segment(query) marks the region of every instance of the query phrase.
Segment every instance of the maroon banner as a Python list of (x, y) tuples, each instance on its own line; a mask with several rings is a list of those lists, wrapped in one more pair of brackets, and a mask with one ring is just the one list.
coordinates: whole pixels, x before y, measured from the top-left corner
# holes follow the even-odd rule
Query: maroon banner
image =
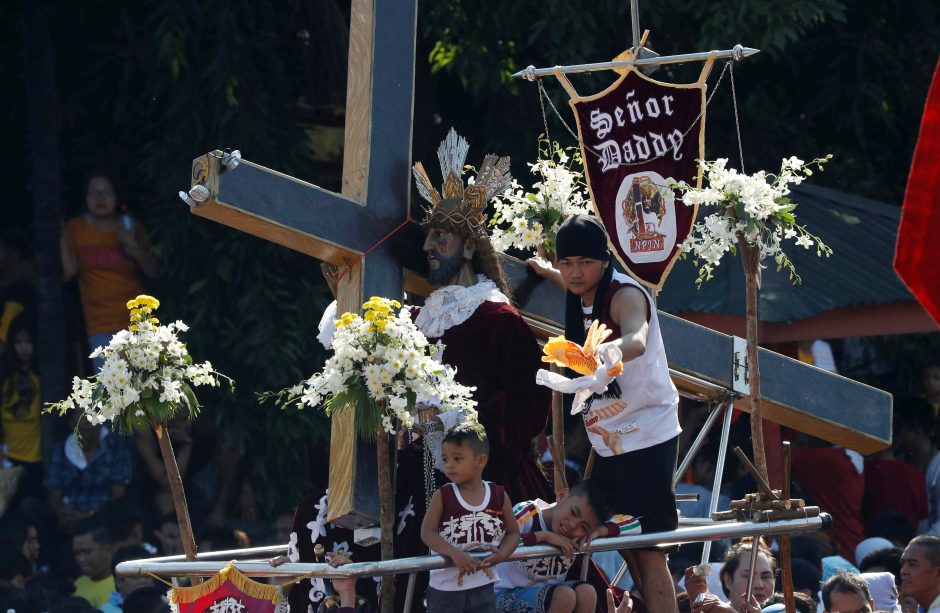
[(174, 588), (171, 592), (171, 599), (180, 613), (276, 613), (283, 601), (277, 587), (253, 581), (236, 569), (233, 564), (227, 565), (215, 576), (197, 586)]
[(596, 213), (603, 222), (610, 236), (610, 248), (627, 271), (640, 282), (652, 289), (660, 290), (679, 253), (679, 247), (691, 231), (698, 207), (686, 206), (666, 184), (667, 179), (683, 180), (693, 185), (699, 185), (700, 177), (697, 160), (704, 157), (705, 79), (709, 66), (697, 84), (673, 85), (652, 80), (632, 68), (604, 91), (592, 96), (575, 98), (569, 101), (577, 119), (587, 182)]

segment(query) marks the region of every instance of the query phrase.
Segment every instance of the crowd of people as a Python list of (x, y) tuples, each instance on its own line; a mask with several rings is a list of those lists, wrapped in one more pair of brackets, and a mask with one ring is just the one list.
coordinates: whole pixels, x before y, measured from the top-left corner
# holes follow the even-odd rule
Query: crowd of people
[[(43, 398), (36, 347), (38, 327), (34, 264), (26, 237), (15, 228), (0, 231), (0, 504), (0, 609), (25, 612), (56, 611), (167, 611), (166, 588), (151, 578), (116, 578), (113, 567), (125, 560), (182, 553), (180, 534), (168, 482), (156, 438), (151, 432), (128, 437), (104, 425), (93, 425), (74, 413), (63, 418), (42, 414), (43, 403), (57, 399)], [(101, 366), (86, 358), (94, 348), (107, 344), (113, 333), (127, 326), (126, 300), (142, 293), (161, 272), (142, 224), (131, 216), (124, 203), (118, 181), (108, 172), (93, 171), (84, 179), (84, 212), (62, 224), (61, 259), (65, 313), (82, 315), (65, 321), (66, 338), (57, 340), (67, 355), (69, 373), (82, 376)], [(168, 425), (185, 481), (199, 546), (205, 550), (248, 546), (249, 533), (267, 543), (286, 542), (290, 513), (268, 525), (259, 523), (250, 484), (239, 477), (239, 457), (221, 432), (180, 418)]]
[[(699, 566), (702, 545), (634, 551), (625, 577), (608, 592), (604, 587), (621, 565), (619, 554), (597, 555), (587, 583), (580, 582), (579, 549), (594, 538), (675, 529), (679, 516), (707, 517), (718, 441), (708, 441), (673, 492), (675, 464), (701, 426), (706, 410), (680, 400), (668, 374), (655, 308), (644, 288), (614, 270), (602, 226), (591, 218), (571, 218), (559, 233), (557, 268), (533, 263), (536, 273), (551, 279), (567, 292), (566, 336), (583, 343), (592, 321), (601, 321), (615, 333), (602, 350), (623, 360), (623, 371), (599, 369), (572, 406), (581, 417), (568, 422), (568, 490), (552, 496), (551, 469), (532, 460), (544, 451), (548, 390), (534, 385), (540, 351), (512, 304), (492, 249), (476, 231), (462, 198), (439, 200), (428, 221), (425, 246), (435, 287), (456, 288), (430, 297), (415, 322), (431, 338), (445, 339), (445, 357), (477, 389), (481, 424), (450, 423), (440, 445), (439, 487), (426, 510), (420, 501), (423, 478), (412, 496), (400, 471), (398, 553), (417, 555), (430, 549), (452, 560), (454, 567), (424, 576), (430, 587), (415, 601), (429, 610), (584, 611), (777, 612), (782, 605), (778, 542), (745, 540), (713, 546), (710, 573)], [(113, 569), (123, 560), (182, 553), (180, 534), (159, 449), (152, 432), (130, 437), (73, 416), (70, 421), (41, 416), (43, 400), (36, 358), (36, 315), (28, 249), (13, 233), (0, 235), (0, 430), (4, 483), (16, 482), (0, 499), (0, 610), (146, 612), (167, 611), (166, 587), (151, 577), (116, 577)], [(940, 538), (931, 535), (940, 533), (940, 361), (927, 364), (917, 397), (897, 397), (893, 447), (868, 457), (797, 433), (783, 432), (793, 443), (794, 495), (833, 514), (830, 531), (792, 536), (794, 585), (799, 611), (940, 611)], [(231, 549), (261, 543), (295, 545), (292, 560), (312, 561), (312, 546), (322, 540), (336, 566), (348, 563), (351, 548), (325, 520), (326, 492), (318, 492), (294, 512), (259, 522), (250, 483), (240, 480), (239, 457), (222, 435), (181, 418), (168, 424), (186, 486), (200, 551)], [(123, 210), (117, 182), (105, 173), (92, 173), (85, 184), (86, 212), (62, 226), (63, 280), (75, 280), (83, 317), (75, 341), (84, 356), (126, 325), (126, 299), (145, 292), (147, 280), (161, 274), (142, 225)], [(719, 510), (755, 487), (748, 475), (730, 460), (723, 479)], [(540, 543), (557, 546), (565, 556), (519, 563), (506, 559), (516, 546)], [(374, 599), (374, 582), (334, 581), (341, 605)], [(732, 433), (747, 447), (747, 415), (738, 415)], [(290, 590), (308, 599), (324, 584), (309, 581)], [(489, 548), (490, 557), (481, 561), (466, 554), (468, 546)], [(675, 504), (675, 493), (699, 493), (700, 501)], [(583, 479), (590, 449), (597, 455), (590, 479)], [(323, 605), (324, 592), (296, 609)], [(404, 448), (400, 465), (413, 467)], [(749, 581), (753, 586), (751, 600), (743, 598)]]

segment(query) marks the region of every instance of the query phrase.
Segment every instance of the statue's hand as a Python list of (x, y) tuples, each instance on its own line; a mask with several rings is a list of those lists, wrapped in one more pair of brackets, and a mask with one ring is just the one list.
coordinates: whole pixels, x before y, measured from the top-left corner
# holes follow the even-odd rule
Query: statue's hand
[(321, 271), (325, 279), (334, 299), (337, 298), (339, 275), (339, 268), (334, 264), (327, 262), (321, 262)]

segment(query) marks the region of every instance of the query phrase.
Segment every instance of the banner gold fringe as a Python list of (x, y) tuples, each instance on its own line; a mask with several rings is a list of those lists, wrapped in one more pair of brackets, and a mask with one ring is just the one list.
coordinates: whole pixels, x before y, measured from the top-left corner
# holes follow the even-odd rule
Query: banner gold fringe
[(206, 596), (218, 589), (226, 582), (230, 582), (246, 595), (254, 598), (268, 600), (276, 605), (281, 598), (277, 586), (263, 584), (255, 581), (246, 576), (234, 566), (234, 562), (230, 562), (215, 576), (195, 586), (174, 588), (172, 592), (171, 600), (173, 604), (188, 604)]

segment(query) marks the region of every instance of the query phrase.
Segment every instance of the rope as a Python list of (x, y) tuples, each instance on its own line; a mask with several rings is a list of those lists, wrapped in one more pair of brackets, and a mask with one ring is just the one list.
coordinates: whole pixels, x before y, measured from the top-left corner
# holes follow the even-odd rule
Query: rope
[[(742, 174), (746, 174), (744, 163), (743, 149), (737, 102), (734, 78), (733, 73), (733, 67), (730, 68), (730, 79), (732, 91), (732, 97), (739, 152), (740, 165)], [(729, 60), (728, 65), (730, 66), (731, 62)]]
[(347, 271), (349, 271), (363, 260), (367, 256), (398, 232), (410, 223), (411, 219), (406, 219), (402, 223), (359, 256), (358, 256), (344, 269), (340, 273), (337, 277), (337, 285), (344, 277)]
[[(600, 160), (602, 156), (592, 149), (588, 148), (576, 132), (572, 129), (559, 112), (548, 95), (545, 89), (541, 78), (536, 82), (540, 93), (540, 104), (544, 95), (555, 114), (569, 133), (582, 147), (586, 151)], [(733, 60), (728, 60), (725, 65), (712, 91), (706, 100), (705, 104), (699, 113), (689, 126), (682, 134), (683, 139), (687, 136), (701, 118), (711, 101), (717, 91), (725, 73), (729, 71)], [(637, 166), (644, 165), (652, 161), (665, 157), (666, 153), (632, 163), (625, 162), (621, 162), (621, 166)], [(733, 88), (733, 70), (732, 72), (732, 90)], [(545, 114), (543, 104), (543, 121)], [(547, 120), (545, 120), (546, 128), (547, 131)]]
[(175, 589), (178, 587), (172, 583), (167, 581), (161, 577), (154, 573), (150, 571), (144, 571), (147, 575), (165, 585), (171, 589)]

